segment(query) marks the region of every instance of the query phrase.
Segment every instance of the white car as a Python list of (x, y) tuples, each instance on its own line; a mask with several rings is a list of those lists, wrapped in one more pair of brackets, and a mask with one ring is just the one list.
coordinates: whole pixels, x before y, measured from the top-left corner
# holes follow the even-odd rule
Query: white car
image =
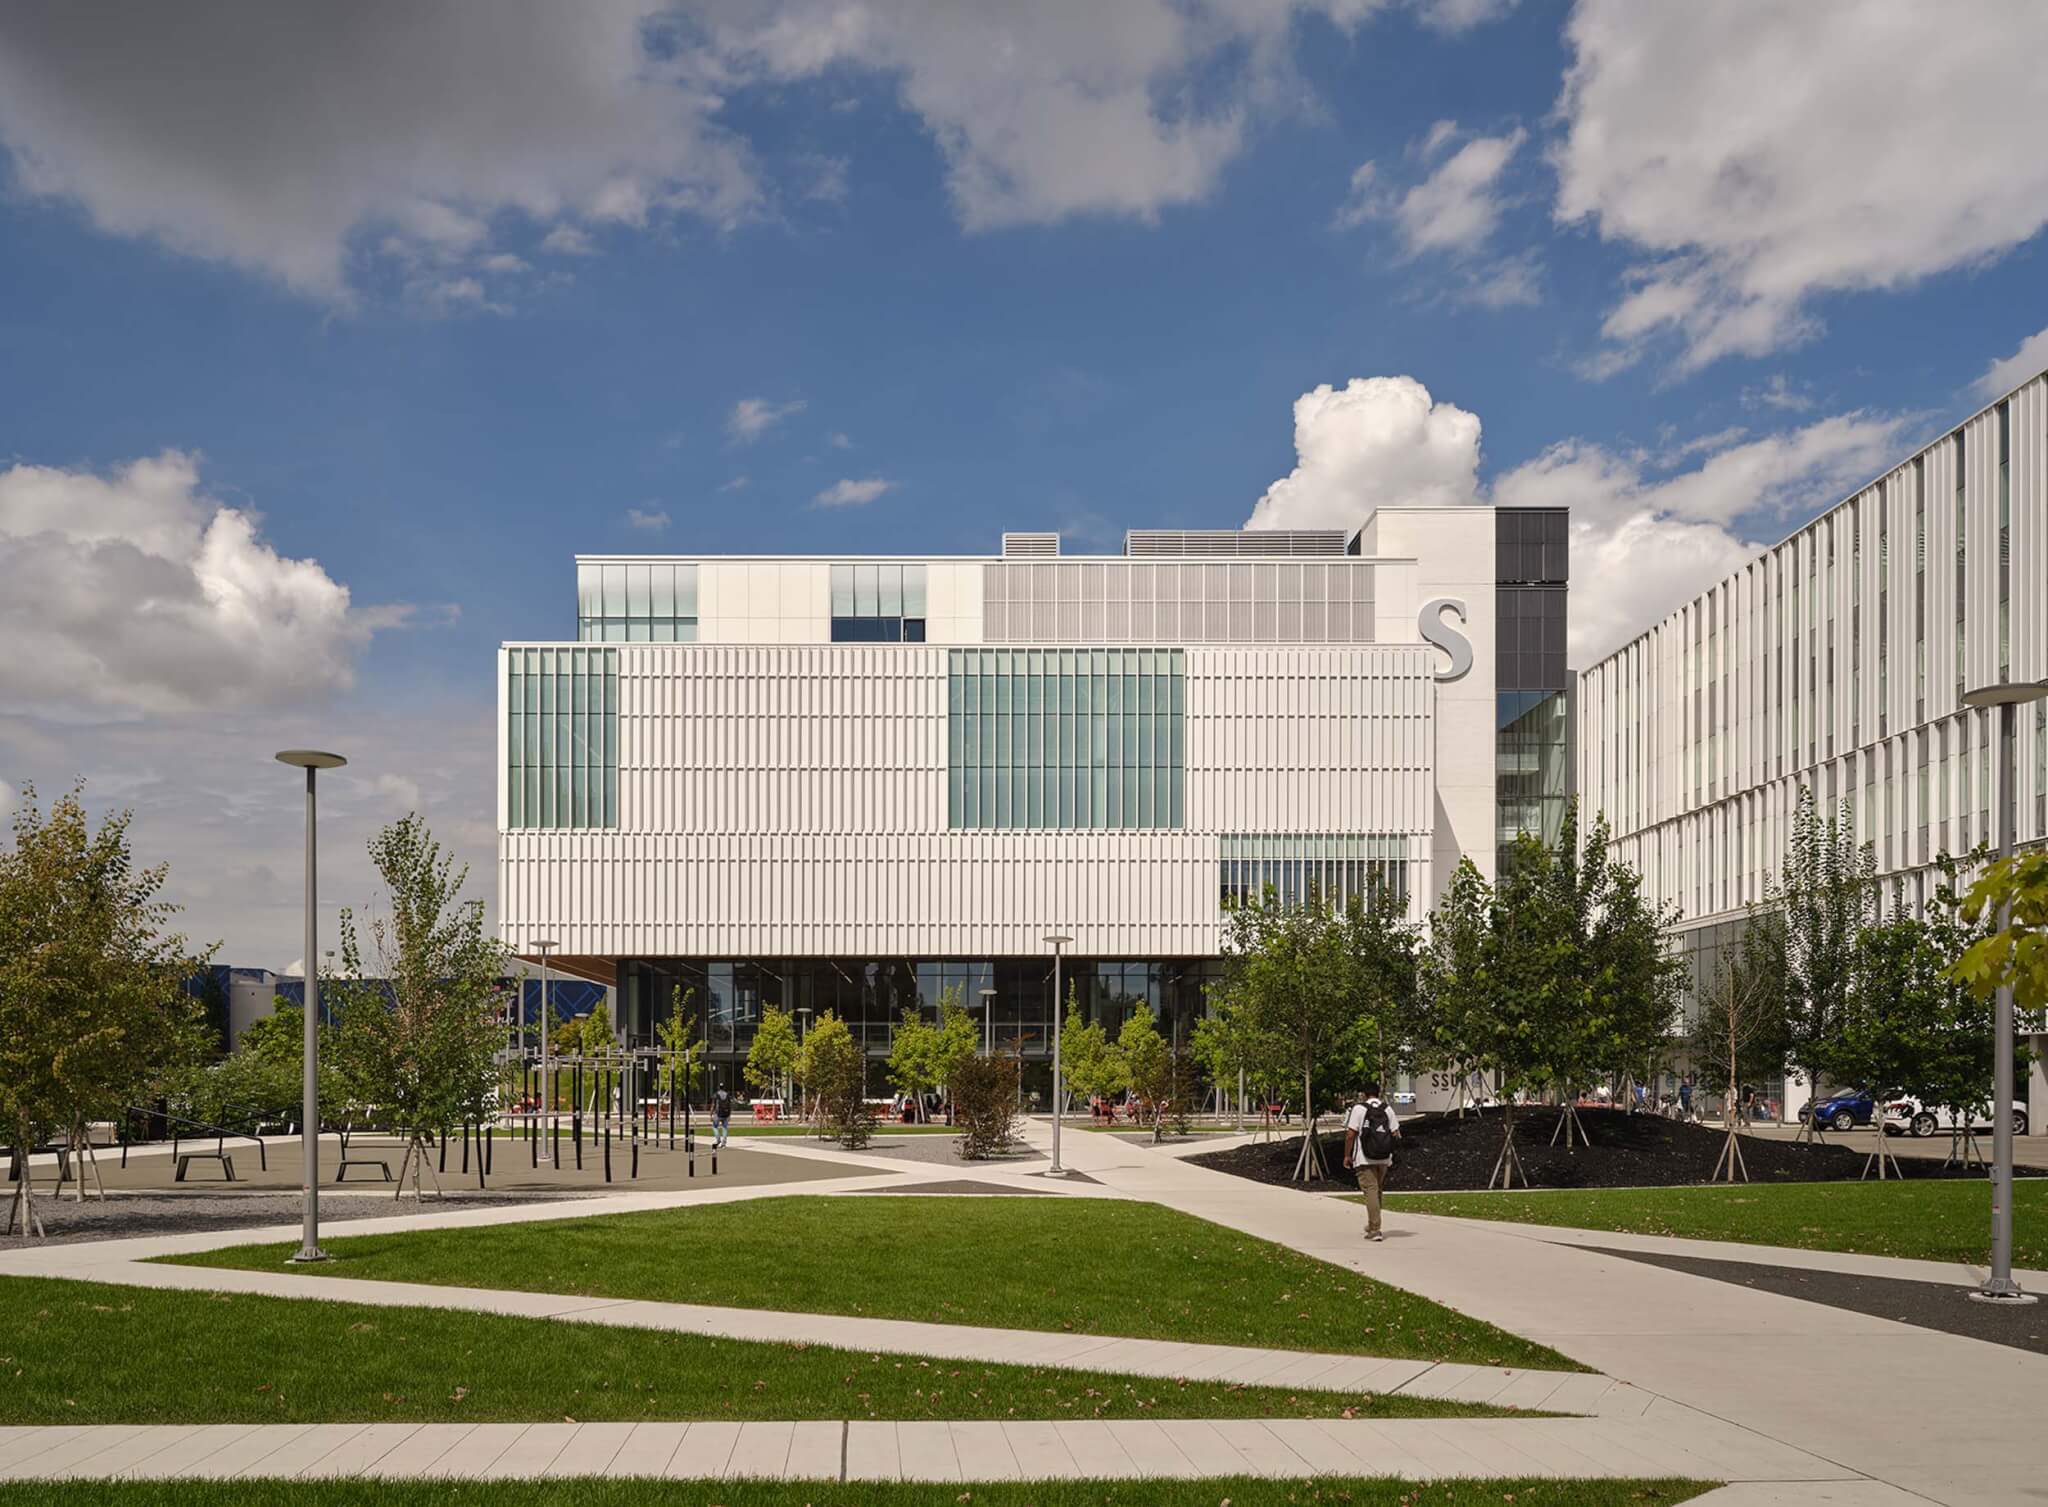
[[(1910, 1134), (1915, 1137), (1927, 1137), (1943, 1131), (1959, 1129), (1957, 1112), (1948, 1106), (1923, 1106), (1919, 1100), (1908, 1097), (1887, 1102), (1883, 1109), (1883, 1128), (1888, 1135)], [(2015, 1136), (2028, 1134), (2028, 1117), (2025, 1103), (2015, 1099), (2013, 1106), (2013, 1128)], [(1969, 1129), (1987, 1133), (1994, 1127), (1990, 1114), (1971, 1111)]]

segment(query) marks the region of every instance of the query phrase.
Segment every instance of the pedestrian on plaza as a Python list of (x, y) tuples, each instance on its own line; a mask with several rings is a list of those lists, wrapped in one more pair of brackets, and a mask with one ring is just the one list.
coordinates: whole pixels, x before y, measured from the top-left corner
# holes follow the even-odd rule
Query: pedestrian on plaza
[(1694, 1080), (1692, 1074), (1688, 1073), (1680, 1082), (1678, 1092), (1682, 1121), (1690, 1123), (1693, 1119), (1693, 1106)]
[(714, 1133), (714, 1150), (722, 1149), (727, 1145), (732, 1104), (731, 1096), (727, 1088), (721, 1087), (714, 1094), (712, 1113)]
[(1380, 1085), (1369, 1081), (1357, 1094), (1345, 1120), (1345, 1165), (1352, 1170), (1367, 1209), (1366, 1240), (1382, 1241), (1382, 1194), (1393, 1159), (1394, 1143), (1400, 1136), (1398, 1119), (1393, 1109), (1381, 1099)]

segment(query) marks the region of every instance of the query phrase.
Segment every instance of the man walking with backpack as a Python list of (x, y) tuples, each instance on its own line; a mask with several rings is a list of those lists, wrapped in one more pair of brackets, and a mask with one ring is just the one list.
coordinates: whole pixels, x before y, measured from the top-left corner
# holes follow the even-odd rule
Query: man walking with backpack
[(1399, 1137), (1399, 1125), (1394, 1110), (1382, 1100), (1379, 1084), (1368, 1082), (1345, 1117), (1345, 1165), (1352, 1169), (1367, 1208), (1366, 1240), (1382, 1241), (1382, 1197), (1386, 1178), (1392, 1164), (1394, 1143)]

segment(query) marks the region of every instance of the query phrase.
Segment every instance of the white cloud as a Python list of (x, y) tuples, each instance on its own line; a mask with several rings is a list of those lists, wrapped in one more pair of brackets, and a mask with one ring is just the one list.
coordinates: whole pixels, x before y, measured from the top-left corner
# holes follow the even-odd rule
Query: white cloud
[(1793, 383), (1782, 373), (1775, 373), (1765, 383), (1744, 388), (1739, 398), (1745, 408), (1768, 408), (1791, 412), (1805, 412), (1815, 406), (1815, 400)]
[(1333, 217), (1333, 228), (1342, 230), (1358, 228), (1381, 211), (1377, 192), (1377, 170), (1374, 162), (1366, 161), (1354, 170), (1349, 180), (1347, 196)]
[[(1472, 252), (1484, 244), (1496, 229), (1504, 204), (1498, 192), (1499, 180), (1527, 138), (1525, 130), (1517, 128), (1501, 136), (1471, 138), (1433, 169), (1423, 181), (1408, 189), (1390, 210), (1410, 256), (1431, 252)], [(1439, 150), (1446, 141), (1433, 132), (1425, 151)]]
[(553, 227), (540, 242), (540, 249), (549, 254), (571, 256), (586, 256), (596, 254), (597, 244), (587, 232), (573, 225), (560, 224)]
[(315, 561), (283, 558), (260, 536), (256, 514), (222, 505), (200, 492), (196, 459), (174, 450), (104, 474), (18, 464), (0, 473), (0, 662), (0, 710), (68, 715), (157, 713), (260, 704), (346, 688), (374, 631), (406, 620), (408, 608), (361, 608)]
[[(490, 4), (86, 8), (35, 4), (0, 8), (0, 141), (11, 153), (17, 186), (32, 196), (76, 202), (104, 232), (157, 239), (183, 253), (253, 268), (304, 294), (345, 302), (356, 289), (365, 235), (400, 251), (458, 262), (490, 247), (504, 215), (538, 226), (584, 218), (636, 224), (682, 212), (729, 224), (757, 195), (745, 149), (711, 121), (721, 99), (701, 81), (703, 59), (646, 45), (659, 0), (602, 0), (566, 7), (549, 0), (495, 0)], [(569, 249), (574, 229), (550, 249)]]
[(346, 904), (361, 911), (378, 897), (365, 845), (380, 827), (414, 809), (471, 873), (466, 893), (495, 909), (494, 714), (486, 681), (467, 678), (418, 702), (363, 691), (312, 709), (245, 709), (235, 705), (141, 721), (67, 725), (0, 714), (0, 772), (15, 787), (33, 782), (44, 805), (83, 776), (85, 804), (96, 822), (107, 811), (132, 808), (135, 855), (144, 863), (170, 862), (166, 897), (185, 908), (172, 925), (200, 944), (222, 940), (221, 962), (273, 967), (300, 956), (304, 823), (302, 779), (271, 759), (274, 749), (295, 746), (331, 747), (350, 758), (349, 766), (320, 775), (320, 949), (337, 947), (336, 912)]
[(741, 474), (733, 477), (719, 486), (717, 490), (721, 493), (733, 493), (743, 491), (751, 484), (751, 477)]
[(726, 427), (729, 438), (735, 443), (752, 444), (782, 421), (805, 410), (807, 403), (800, 399), (778, 404), (764, 398), (743, 398), (735, 403), (727, 418)]
[(843, 432), (832, 432), (827, 439), (828, 444), (832, 449), (847, 450), (852, 448), (852, 443), (849, 437)]
[(872, 502), (896, 486), (894, 481), (877, 478), (862, 479), (842, 479), (817, 494), (813, 500), (816, 505), (826, 507), (861, 506)]
[(1987, 400), (1997, 398), (2048, 369), (2048, 328), (2044, 328), (2025, 339), (2011, 355), (1991, 363), (1975, 385), (1976, 395)]
[(1563, 506), (1572, 509), (1573, 579), (1570, 650), (1575, 664), (1586, 664), (1751, 556), (1750, 529), (1776, 536), (1814, 509), (1834, 502), (1882, 470), (1901, 448), (1910, 419), (1858, 411), (1822, 419), (1785, 433), (1748, 439), (1735, 428), (1649, 452), (1621, 453), (1579, 439), (1561, 442), (1482, 487), (1479, 479), (1480, 417), (1438, 399), (1411, 376), (1352, 379), (1342, 390), (1323, 385), (1297, 399), (1294, 409), (1297, 466), (1259, 499), (1247, 528), (1353, 528), (1379, 507), (1468, 505)]
[(945, 159), (948, 185), (961, 222), (971, 230), (1054, 221), (1084, 213), (1152, 218), (1164, 209), (1203, 200), (1242, 148), (1254, 117), (1300, 107), (1289, 52), (1295, 18), (1312, 12), (1349, 31), (1377, 8), (1377, 0), (1269, 0), (1250, 6), (1231, 0), (1117, 0), (1046, 0), (1028, 5), (921, 0), (879, 6), (851, 0), (785, 0), (771, 7), (699, 6), (721, 56), (736, 72), (783, 80), (814, 78), (848, 65), (892, 77), (904, 106), (920, 118)]
[(1713, 453), (1692, 470), (1665, 476), (1651, 475), (1641, 456), (1624, 456), (1587, 441), (1564, 441), (1493, 480), (1489, 496), (1498, 505), (1572, 508), (1572, 594), (1569, 648), (1574, 666), (1588, 665), (1752, 557), (1760, 546), (1750, 536), (1778, 537), (1817, 508), (1830, 505), (1883, 469), (1903, 445), (1908, 420), (1859, 411), (1820, 420), (1796, 430), (1735, 444), (1739, 431), (1725, 431), (1666, 451), (1663, 463), (1709, 450)]
[(626, 510), (625, 521), (630, 528), (651, 532), (658, 532), (668, 529), (672, 519), (665, 509), (645, 509), (630, 507)]
[(1497, 260), (1459, 269), (1447, 294), (1453, 301), (1491, 310), (1540, 304), (1543, 279), (1541, 255), (1532, 248)]
[(1425, 27), (1447, 34), (1458, 34), (1502, 17), (1514, 9), (1519, 0), (1413, 0), (1414, 8)]
[(1767, 0), (1726, 0), (1706, 6), (1640, 4), (1638, 0), (1581, 0), (1566, 29), (1573, 55), (1559, 107), (1567, 132), (1555, 152), (1558, 219), (1590, 222), (1604, 238), (1633, 248), (1642, 258), (1602, 327), (1608, 346), (1595, 370), (1613, 370), (1641, 358), (1654, 342), (1673, 341), (1680, 372), (1732, 355), (1759, 356), (1809, 338), (1819, 326), (1810, 301), (1827, 291), (1899, 289), (1942, 271), (1982, 263), (2033, 237), (2048, 218), (2048, 156), (2038, 146), (2048, 122), (2048, 7), (2023, 1), (1958, 13), (1912, 0), (1803, 5)]
[(1298, 461), (1290, 475), (1273, 483), (1255, 506), (1247, 528), (1326, 528), (1355, 526), (1379, 506), (1463, 504), (1478, 500), (1479, 417), (1448, 403), (1434, 402), (1427, 388), (1410, 376), (1354, 378), (1341, 390), (1325, 384), (1301, 396), (1294, 404), (1294, 438)]

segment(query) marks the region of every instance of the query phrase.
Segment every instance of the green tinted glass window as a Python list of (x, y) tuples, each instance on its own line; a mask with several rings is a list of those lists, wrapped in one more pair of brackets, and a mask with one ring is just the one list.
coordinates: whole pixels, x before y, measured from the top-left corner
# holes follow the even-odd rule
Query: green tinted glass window
[(613, 828), (617, 827), (618, 725), (618, 670), (616, 650), (597, 648), (507, 650), (506, 821), (509, 828)]

